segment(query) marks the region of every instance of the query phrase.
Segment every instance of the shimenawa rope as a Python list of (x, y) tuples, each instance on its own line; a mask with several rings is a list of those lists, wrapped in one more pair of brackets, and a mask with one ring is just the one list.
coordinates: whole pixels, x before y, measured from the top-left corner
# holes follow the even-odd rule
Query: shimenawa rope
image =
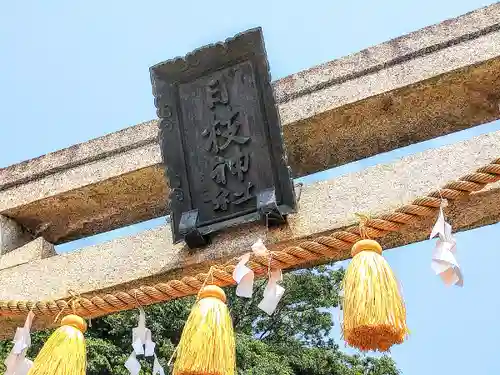
[[(135, 308), (138, 300), (142, 306), (197, 294), (208, 277), (208, 273), (200, 273), (194, 276), (188, 276), (181, 279), (152, 285), (145, 285), (135, 289), (94, 296), (89, 298), (79, 296), (76, 301), (73, 297), (54, 301), (0, 301), (0, 316), (13, 316), (24, 315), (31, 311), (37, 315), (55, 316), (69, 307), (80, 316), (89, 318)], [(483, 189), (486, 185), (500, 180), (500, 158), (455, 181), (449, 182), (440, 189), (399, 208), (393, 212), (365, 220), (363, 227), (366, 236), (370, 238), (380, 238), (391, 232), (401, 231), (404, 226), (416, 222), (421, 218), (434, 215), (439, 207), (442, 199), (455, 200)], [(320, 236), (293, 246), (287, 247), (279, 251), (273, 251), (270, 263), (272, 268), (286, 269), (320, 260), (345, 258), (354, 243), (361, 239), (359, 225), (343, 230), (337, 231), (327, 236)], [(220, 266), (213, 266), (211, 270), (214, 284), (224, 286), (235, 284), (232, 275), (235, 265), (229, 262)], [(254, 256), (248, 265), (259, 276), (265, 276), (268, 270), (269, 258)], [(232, 259), (235, 264), (237, 259)]]

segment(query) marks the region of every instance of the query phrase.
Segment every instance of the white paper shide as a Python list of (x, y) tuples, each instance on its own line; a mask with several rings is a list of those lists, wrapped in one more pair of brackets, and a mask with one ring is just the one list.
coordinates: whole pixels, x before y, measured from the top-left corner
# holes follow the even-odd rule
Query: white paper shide
[[(249, 261), (252, 254), (258, 257), (263, 257), (270, 260), (272, 255), (266, 247), (261, 239), (259, 239), (251, 246), (252, 252), (250, 253), (244, 254), (235, 268), (232, 275), (237, 284), (236, 293), (237, 296), (247, 298), (252, 298), (255, 273), (246, 265)], [(263, 298), (259, 304), (258, 307), (269, 315), (273, 314), (285, 291), (285, 289), (278, 283), (282, 281), (282, 272), (279, 268), (271, 271), (269, 268), (269, 279), (263, 293)]]
[(6, 370), (5, 375), (26, 375), (32, 366), (33, 362), (26, 357), (26, 353), (31, 344), (30, 330), (34, 316), (34, 314), (30, 311), (23, 327), (18, 327), (13, 341), (14, 345), (9, 355), (6, 359), (4, 363), (7, 369)]
[(146, 326), (145, 311), (141, 308), (139, 308), (139, 317), (138, 326), (132, 330), (132, 342), (133, 350), (129, 357), (125, 363), (125, 367), (127, 368), (131, 375), (138, 375), (141, 369), (141, 365), (136, 355), (143, 355), (146, 357), (150, 357), (154, 356), (153, 375), (165, 375), (164, 369), (159, 362), (155, 353), (155, 348), (156, 344), (152, 341), (151, 331)]
[(251, 247), (252, 251), (255, 256), (265, 257), (269, 256), (269, 251), (261, 239), (258, 239)]
[(269, 315), (272, 315), (276, 309), (277, 306), (284, 294), (285, 289), (277, 283), (282, 281), (282, 273), (281, 269), (272, 270), (267, 284), (264, 291), (262, 300), (259, 304), (258, 307)]
[(463, 276), (456, 258), (456, 241), (452, 233), (452, 228), (450, 224), (445, 221), (443, 209), (446, 205), (445, 201), (443, 201), (440, 207), (438, 218), (431, 232), (430, 239), (439, 236), (433, 252), (431, 267), (437, 275), (439, 275), (446, 285), (452, 285), (463, 286)]
[(240, 258), (240, 261), (235, 268), (232, 275), (237, 284), (236, 293), (237, 296), (247, 298), (251, 298), (253, 293), (254, 276), (254, 272), (248, 267), (246, 265), (250, 258), (251, 253), (247, 253)]

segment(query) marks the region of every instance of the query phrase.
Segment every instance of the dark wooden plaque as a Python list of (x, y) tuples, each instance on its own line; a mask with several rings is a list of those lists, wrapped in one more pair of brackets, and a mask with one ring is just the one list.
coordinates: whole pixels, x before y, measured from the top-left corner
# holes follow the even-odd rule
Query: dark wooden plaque
[(155, 104), (160, 122), (160, 145), (171, 189), (170, 203), (171, 221), (174, 242), (183, 241), (186, 229), (181, 220), (195, 221), (197, 230), (204, 235), (223, 228), (260, 218), (257, 201), (274, 190), (276, 204), (281, 214), (285, 215), (295, 210), (295, 196), (292, 182), (284, 151), (281, 128), (270, 82), (269, 68), (261, 28), (245, 31), (226, 41), (198, 49), (183, 58), (178, 58), (158, 64), (150, 68)]

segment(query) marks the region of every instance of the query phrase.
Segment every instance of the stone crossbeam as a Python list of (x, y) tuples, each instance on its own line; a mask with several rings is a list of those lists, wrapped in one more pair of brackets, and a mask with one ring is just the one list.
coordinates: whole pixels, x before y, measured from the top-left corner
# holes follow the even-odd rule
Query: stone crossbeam
[[(289, 161), (295, 176), (301, 176), (491, 121), (500, 117), (500, 2), (461, 16), (279, 80), (274, 84)], [(157, 121), (151, 121), (0, 170), (0, 214), (14, 220), (32, 234), (41, 235), (49, 242), (56, 244), (110, 230), (167, 214), (167, 198), (169, 190), (164, 178), (157, 138)]]
[[(36, 260), (0, 271), (2, 286), (0, 290), (0, 300), (40, 300), (68, 298), (69, 291), (90, 297), (95, 294), (116, 291), (169, 280), (206, 271), (211, 264), (218, 264), (249, 251), (252, 244), (259, 238), (265, 239), (270, 250), (276, 250), (350, 226), (358, 222), (355, 213), (364, 213), (373, 216), (390, 212), (420, 196), (424, 195), (451, 180), (456, 180), (498, 157), (500, 153), (500, 130), (465, 141), (412, 155), (390, 164), (383, 164), (331, 179), (304, 186), (301, 195), (298, 212), (290, 216), (288, 226), (268, 231), (258, 224), (251, 224), (220, 233), (208, 247), (191, 255), (183, 245), (172, 246), (169, 228), (162, 226), (130, 237), (120, 238), (73, 252)], [(500, 217), (500, 183), (494, 183), (481, 191), (453, 202), (445, 211), (456, 232), (498, 222)], [(393, 233), (380, 240), (386, 250), (428, 238), (435, 217), (430, 217), (397, 233)], [(18, 322), (16, 318), (1, 317), (0, 321), (1, 329), (0, 337), (8, 337)], [(347, 251), (338, 258), (343, 259), (350, 257)], [(43, 319), (37, 323), (39, 329), (45, 324)]]

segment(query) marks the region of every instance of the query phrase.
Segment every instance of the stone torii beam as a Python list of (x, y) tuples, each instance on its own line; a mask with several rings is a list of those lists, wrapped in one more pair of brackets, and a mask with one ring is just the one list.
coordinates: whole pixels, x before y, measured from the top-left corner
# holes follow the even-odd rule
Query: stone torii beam
[[(410, 34), (281, 79), (274, 83), (274, 91), (278, 104), (289, 162), (295, 177), (299, 177), (497, 119), (500, 91), (500, 4), (495, 4)], [(157, 121), (150, 121), (124, 130), (5, 168), (0, 170), (0, 213), (13, 219), (31, 232), (40, 234), (51, 243), (57, 244), (99, 233), (168, 214), (166, 207), (169, 188), (165, 182), (157, 138)]]
[[(356, 222), (354, 212), (386, 213), (500, 156), (500, 131), (414, 155), (401, 160), (303, 187), (298, 214), (290, 215), (288, 227), (266, 232), (264, 228), (252, 224), (219, 234), (212, 245), (194, 255), (188, 255), (182, 245), (172, 246), (169, 232), (165, 226), (54, 257), (54, 245), (167, 214), (166, 206), (169, 187), (165, 183), (157, 139), (156, 120), (0, 170), (0, 247), (0, 276), (4, 281), (0, 299), (34, 300), (67, 298), (70, 288), (83, 295), (107, 292), (196, 273), (210, 265), (246, 252), (257, 238), (266, 236), (272, 250), (350, 226)], [(296, 176), (301, 176), (497, 119), (500, 115), (500, 3), (462, 16), (277, 81), (274, 86), (290, 163)], [(497, 222), (500, 216), (500, 187), (497, 183), (451, 205), (448, 213), (456, 230), (464, 230)], [(426, 239), (433, 217), (400, 233), (390, 235), (381, 240), (386, 249)], [(19, 319), (0, 317), (2, 328), (0, 337), (10, 336)], [(36, 327), (41, 328), (51, 322), (41, 320)], [(439, 168), (447, 164), (446, 176)], [(349, 257), (345, 252), (338, 259)]]

